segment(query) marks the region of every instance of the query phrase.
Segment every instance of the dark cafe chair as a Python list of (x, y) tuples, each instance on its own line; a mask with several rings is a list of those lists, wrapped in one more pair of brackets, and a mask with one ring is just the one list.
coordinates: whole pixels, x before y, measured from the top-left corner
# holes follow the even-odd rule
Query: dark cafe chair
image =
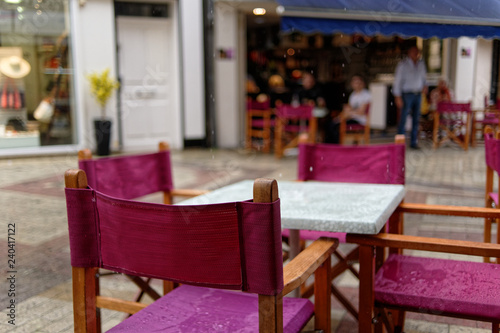
[(339, 144), (345, 144), (348, 139), (352, 139), (355, 144), (359, 144), (361, 143), (366, 144), (370, 144), (370, 103), (365, 110), (366, 120), (365, 124), (349, 124), (345, 116), (341, 112), (341, 120), (339, 128)]
[(297, 147), (300, 135), (306, 132), (311, 143), (315, 142), (317, 131), (317, 119), (315, 118), (313, 113), (314, 107), (313, 105), (305, 104), (295, 106), (290, 104), (279, 104), (276, 108), (276, 118), (275, 129), (274, 152), (276, 158), (281, 158), (287, 149)]
[[(257, 179), (254, 184), (253, 200), (209, 205), (182, 206), (148, 203), (116, 198), (89, 187), (83, 170), (67, 170), (65, 177), (71, 259), (73, 270), (73, 296), (75, 332), (100, 332), (100, 308), (115, 309), (133, 314), (108, 332), (208, 332), (214, 330), (225, 332), (247, 331), (252, 332), (299, 332), (314, 314), (316, 329), (330, 332), (331, 324), (329, 279), (330, 255), (339, 243), (336, 239), (321, 238), (284, 267), (282, 261), (281, 221), (277, 182), (271, 179)], [(174, 281), (182, 284), (149, 305), (101, 296), (96, 272), (100, 267), (122, 273)], [(283, 297), (295, 288), (315, 272), (315, 303), (299, 298)]]
[[(206, 193), (206, 190), (190, 189), (182, 189), (174, 187), (169, 145), (165, 142), (160, 142), (158, 152), (108, 157), (93, 159), (90, 149), (83, 149), (78, 152), (79, 168), (86, 172), (88, 181), (92, 188), (111, 196), (123, 199), (139, 199), (155, 193), (163, 192), (163, 202), (171, 205), (176, 197), (192, 197)], [(161, 296), (151, 287), (150, 279), (143, 279), (130, 273), (127, 277), (141, 289), (136, 298), (138, 302), (147, 293), (154, 301)], [(169, 290), (173, 288), (172, 282), (164, 282), (164, 289)], [(100, 271), (101, 277), (109, 273)]]
[[(396, 135), (395, 143), (349, 146), (334, 144), (310, 144), (303, 135), (300, 140), (298, 162), (298, 181), (317, 181), (355, 183), (388, 184), (405, 184), (405, 140), (404, 135)], [(347, 270), (351, 271), (359, 279), (358, 270), (352, 265), (358, 261), (359, 253), (357, 246), (347, 254), (338, 249), (333, 253), (338, 260), (331, 269), (332, 273), (332, 293), (354, 318), (358, 319), (358, 311), (333, 283), (334, 279)], [(338, 238), (341, 243), (345, 243), (345, 233), (326, 232), (307, 230), (300, 230), (300, 238), (303, 242), (316, 239), (320, 237), (331, 237)], [(313, 285), (304, 285), (301, 292), (302, 296), (308, 298), (313, 294)], [(289, 235), (289, 230), (285, 229), (283, 234), (285, 241)]]
[(246, 120), (245, 148), (249, 150), (256, 148), (266, 153), (270, 152), (272, 144), (272, 131), (275, 125), (275, 120), (273, 116), (273, 111), (270, 105), (270, 100), (268, 96), (266, 100), (260, 101), (253, 100), (249, 98), (247, 101)]

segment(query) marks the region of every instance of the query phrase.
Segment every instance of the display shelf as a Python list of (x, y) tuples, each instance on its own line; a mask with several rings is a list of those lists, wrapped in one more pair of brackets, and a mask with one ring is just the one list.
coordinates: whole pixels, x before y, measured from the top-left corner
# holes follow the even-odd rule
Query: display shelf
[(18, 109), (6, 109), (0, 108), (0, 125), (6, 125), (8, 121), (8, 120), (13, 118), (18, 119), (24, 122), (27, 122), (27, 110), (26, 108)]
[(32, 132), (16, 132), (18, 133), (11, 132), (7, 132), (0, 136), (0, 148), (12, 148), (29, 147), (40, 146), (40, 135), (38, 131)]

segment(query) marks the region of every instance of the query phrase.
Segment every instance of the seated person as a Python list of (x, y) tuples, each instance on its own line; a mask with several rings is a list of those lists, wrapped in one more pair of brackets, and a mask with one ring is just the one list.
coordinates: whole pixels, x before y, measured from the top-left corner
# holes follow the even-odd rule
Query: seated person
[(366, 122), (366, 111), (371, 101), (371, 93), (366, 89), (364, 80), (361, 75), (355, 75), (351, 78), (350, 85), (353, 90), (349, 97), (348, 104), (344, 105), (343, 109), (340, 115), (334, 118), (327, 124), (325, 140), (325, 143), (339, 143), (339, 139), (340, 121), (342, 118), (346, 119), (346, 124), (359, 124), (364, 125)]
[(309, 72), (304, 72), (302, 76), (302, 85), (301, 89), (299, 89), (297, 93), (299, 100), (301, 104), (311, 104), (318, 107), (325, 107), (326, 104), (321, 86), (317, 83), (315, 78), (313, 74)]
[(440, 77), (437, 87), (430, 92), (429, 99), (429, 109), (433, 111), (437, 109), (437, 104), (440, 102), (445, 101), (449, 102), (453, 100), (453, 92), (449, 88), (446, 79)]

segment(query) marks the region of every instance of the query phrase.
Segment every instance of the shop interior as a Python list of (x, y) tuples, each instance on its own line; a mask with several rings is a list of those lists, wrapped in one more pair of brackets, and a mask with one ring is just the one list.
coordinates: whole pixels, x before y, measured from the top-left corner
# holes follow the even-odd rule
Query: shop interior
[(36, 147), (41, 146), (71, 144), (75, 142), (72, 100), (72, 70), (70, 49), (65, 17), (67, 10), (62, 1), (55, 1), (49, 4), (40, 1), (35, 3), (5, 1), (0, 4), (0, 11), (5, 19), (0, 24), (0, 148)]
[[(382, 124), (375, 124), (371, 128), (386, 131), (397, 126), (397, 111), (394, 105), (391, 90), (396, 66), (410, 46), (417, 45), (422, 51), (422, 56), (426, 64), (428, 75), (429, 91), (433, 90), (441, 76), (452, 79), (450, 70), (452, 58), (443, 58), (443, 40), (436, 38), (424, 40), (420, 38), (411, 38), (405, 39), (398, 36), (379, 36), (369, 37), (361, 35), (348, 35), (340, 33), (329, 35), (316, 34), (306, 35), (299, 32), (281, 35), (278, 15), (257, 16), (251, 13), (246, 16), (247, 26), (247, 71), (248, 75), (247, 92), (248, 96), (253, 98), (262, 93), (269, 95), (272, 107), (277, 99), (289, 104), (296, 90), (300, 87), (303, 72), (312, 72), (323, 89), (327, 107), (330, 111), (339, 111), (347, 100), (350, 93), (348, 83), (353, 74), (361, 74), (369, 85), (382, 89), (386, 100), (382, 102), (386, 111)], [(448, 67), (443, 67), (443, 62), (448, 62)]]

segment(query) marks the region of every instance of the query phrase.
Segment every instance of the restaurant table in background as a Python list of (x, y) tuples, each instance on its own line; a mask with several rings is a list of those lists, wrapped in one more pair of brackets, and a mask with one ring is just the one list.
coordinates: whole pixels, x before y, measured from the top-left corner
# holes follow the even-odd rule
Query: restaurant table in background
[[(357, 184), (350, 183), (278, 181), (278, 190), (280, 199), (282, 228), (290, 229), (291, 258), (297, 254), (299, 247), (299, 229), (364, 234), (376, 234), (381, 231), (390, 217), (404, 198), (405, 190), (403, 185)], [(183, 201), (179, 205), (196, 205), (248, 200), (252, 198), (253, 188), (253, 180), (245, 180), (234, 184), (222, 187), (203, 195)], [(367, 332), (365, 327), (371, 327), (373, 308), (373, 282), (362, 283), (363, 272), (368, 272), (367, 276), (373, 278), (374, 266), (374, 253), (370, 254), (360, 254), (360, 290), (359, 295), (360, 301), (359, 322), (360, 332)]]

